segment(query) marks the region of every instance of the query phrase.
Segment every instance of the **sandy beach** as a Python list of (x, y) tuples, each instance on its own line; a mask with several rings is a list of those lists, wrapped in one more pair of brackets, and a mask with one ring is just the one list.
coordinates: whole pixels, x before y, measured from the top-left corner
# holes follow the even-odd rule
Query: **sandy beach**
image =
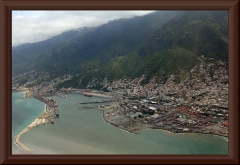
[(20, 148), (24, 151), (27, 152), (31, 152), (35, 150), (33, 149), (31, 149), (24, 145), (24, 144), (20, 142), (20, 139), (21, 135), (22, 135), (35, 127), (43, 124), (47, 123), (46, 119), (44, 119), (41, 117), (45, 115), (45, 112), (44, 112), (30, 124), (18, 134), (15, 138), (14, 143)]
[(36, 119), (29, 125), (18, 134), (15, 138), (15, 139), (14, 143), (20, 148), (24, 151), (26, 152), (30, 152), (34, 150), (35, 149), (31, 149), (26, 146), (22, 143), (21, 144), (20, 139), (21, 135), (27, 132), (31, 129), (37, 125), (39, 118)]

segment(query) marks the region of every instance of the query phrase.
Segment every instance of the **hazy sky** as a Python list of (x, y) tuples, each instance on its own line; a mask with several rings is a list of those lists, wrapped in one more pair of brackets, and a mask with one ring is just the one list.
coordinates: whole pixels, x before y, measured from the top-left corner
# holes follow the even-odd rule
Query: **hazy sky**
[(27, 43), (35, 42), (44, 40), (68, 30), (74, 29), (86, 26), (97, 26), (106, 23), (111, 20), (122, 18), (130, 18), (135, 16), (139, 16), (147, 14), (153, 12), (148, 10), (142, 11), (123, 11), (125, 10), (119, 11), (114, 10), (112, 11), (71, 11), (40, 11), (42, 10), (34, 11), (27, 11), (14, 10), (12, 13), (12, 47), (20, 44)]

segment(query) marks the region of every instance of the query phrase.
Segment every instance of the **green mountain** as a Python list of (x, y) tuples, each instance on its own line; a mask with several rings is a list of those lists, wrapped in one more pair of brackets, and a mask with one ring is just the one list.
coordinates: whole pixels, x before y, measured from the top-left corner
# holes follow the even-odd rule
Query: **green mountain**
[(188, 11), (171, 20), (165, 24), (158, 30), (154, 33), (152, 37), (147, 40), (142, 47), (138, 51), (140, 55), (145, 56), (145, 54), (152, 54), (163, 49), (169, 48), (174, 46), (178, 46), (186, 49), (192, 52), (197, 55), (204, 55), (207, 57), (218, 58), (226, 61), (227, 57), (226, 55), (228, 52), (228, 18), (227, 11)]
[(129, 19), (123, 19), (115, 20), (101, 26), (94, 28), (82, 35), (76, 35), (53, 49), (44, 52), (37, 56), (34, 61), (30, 64), (24, 67), (24, 71), (31, 70), (40, 70), (49, 72), (56, 75), (69, 73), (73, 74), (81, 72), (85, 72), (98, 67), (110, 61), (119, 56), (121, 56), (131, 52), (135, 49), (141, 44), (156, 30), (164, 23), (178, 14), (177, 10), (173, 12), (167, 11), (161, 11), (153, 13), (143, 16), (136, 17)]
[(181, 14), (167, 22), (156, 31), (140, 46), (133, 52), (118, 58), (99, 69), (98, 73), (93, 73), (93, 76), (100, 78), (104, 75), (110, 79), (117, 78), (124, 76), (135, 78), (143, 74), (150, 78), (153, 76), (166, 76), (170, 74), (178, 74), (180, 70), (189, 70), (199, 63), (198, 57), (203, 55), (209, 58), (215, 58), (220, 60), (227, 61), (228, 57), (228, 32), (227, 11), (189, 11)]
[[(76, 30), (72, 30), (70, 31), (64, 32), (59, 35), (53, 37), (44, 41), (42, 41), (34, 43), (28, 43), (13, 47), (12, 48), (12, 64), (13, 74), (17, 74), (25, 71), (24, 68), (25, 67), (30, 63), (35, 60), (36, 60), (36, 58), (42, 54), (52, 51), (55, 48), (64, 43), (68, 40), (79, 34), (80, 32)], [(83, 33), (83, 31), (85, 30), (81, 29), (81, 33)]]
[(224, 61), (228, 61), (228, 15), (227, 11), (159, 11), (144, 16), (127, 19), (123, 19), (112, 21), (104, 25), (95, 28), (87, 29), (81, 34), (77, 33), (73, 35), (67, 40), (56, 46), (52, 46), (47, 50), (36, 55), (30, 64), (22, 67), (22, 71), (37, 70), (47, 72), (48, 75), (54, 77), (67, 74), (75, 75), (72, 79), (59, 84), (59, 88), (64, 87), (71, 87), (85, 88), (89, 82), (94, 78), (102, 82), (106, 78), (110, 80), (126, 77), (135, 78), (145, 74), (147, 78), (145, 84), (151, 77), (156, 76), (165, 79), (168, 75), (173, 74), (178, 75), (182, 70), (189, 71), (195, 66), (199, 64), (198, 57), (203, 55), (206, 57)]

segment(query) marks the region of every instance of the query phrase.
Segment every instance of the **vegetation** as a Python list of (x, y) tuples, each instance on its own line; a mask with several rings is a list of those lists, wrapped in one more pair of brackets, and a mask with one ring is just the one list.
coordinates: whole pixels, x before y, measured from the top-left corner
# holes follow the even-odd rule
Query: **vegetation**
[[(198, 57), (203, 56), (228, 61), (228, 19), (227, 11), (183, 11), (181, 12), (156, 12), (145, 16), (128, 19), (123, 19), (112, 21), (104, 25), (94, 28), (86, 28), (80, 33), (69, 33), (66, 40), (53, 48), (53, 45), (45, 49), (45, 52), (35, 56), (33, 60), (29, 65), (22, 67), (22, 71), (33, 70), (39, 70), (47, 72), (52, 76), (59, 76), (67, 74), (78, 75), (67, 81), (59, 84), (58, 88), (65, 87), (85, 88), (92, 79), (95, 78), (102, 82), (106, 77), (109, 81), (125, 77), (135, 78), (143, 74), (146, 74), (146, 79), (140, 83), (145, 84), (154, 76), (161, 78), (164, 82), (169, 74), (176, 74), (175, 82), (180, 82), (182, 76), (178, 74), (183, 70), (188, 71), (199, 64)], [(97, 82), (95, 88), (102, 89), (102, 85)], [(13, 61), (18, 61), (14, 58), (18, 55), (13, 55)], [(42, 80), (36, 81), (41, 82)]]

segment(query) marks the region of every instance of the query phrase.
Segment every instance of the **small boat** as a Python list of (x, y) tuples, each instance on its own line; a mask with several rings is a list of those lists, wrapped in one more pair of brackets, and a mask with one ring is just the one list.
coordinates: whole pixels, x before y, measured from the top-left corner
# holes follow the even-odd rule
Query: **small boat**
[(84, 94), (84, 96), (88, 97), (92, 97), (92, 95), (90, 94)]

